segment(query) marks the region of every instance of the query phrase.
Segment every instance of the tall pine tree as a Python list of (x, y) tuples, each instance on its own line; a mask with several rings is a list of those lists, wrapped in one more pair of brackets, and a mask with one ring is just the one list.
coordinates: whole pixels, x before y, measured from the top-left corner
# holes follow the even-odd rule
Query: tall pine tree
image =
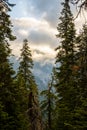
[(28, 45), (28, 41), (29, 40), (25, 39), (24, 39), (23, 43), (24, 41), (23, 48), (21, 50), (20, 65), (19, 64), (18, 76), (21, 77), (19, 82), (21, 82), (22, 81), (26, 90), (27, 90), (27, 111), (26, 109), (28, 117), (29, 118), (30, 130), (42, 130), (41, 118), (39, 106), (38, 97), (38, 92), (37, 85), (36, 85), (34, 77), (32, 73), (33, 63), (32, 58), (31, 51)]
[(14, 72), (12, 66), (12, 65), (9, 60), (9, 58), (11, 54), (11, 50), (9, 46), (9, 41), (11, 41), (15, 40), (15, 38), (12, 34), (12, 26), (11, 22), (10, 17), (8, 14), (9, 9), (10, 11), (10, 5), (9, 7), (8, 1), (2, 1), (4, 0), (0, 1), (0, 129), (3, 130), (11, 130), (18, 129), (20, 127), (18, 115), (18, 104), (16, 100), (16, 89), (14, 83), (14, 77), (13, 79)]
[(58, 25), (57, 29), (59, 33), (58, 33), (57, 37), (60, 38), (61, 42), (61, 45), (56, 48), (56, 51), (58, 51), (56, 58), (56, 65), (57, 65), (55, 74), (56, 76), (56, 87), (58, 94), (58, 100), (57, 107), (58, 113), (57, 126), (59, 130), (71, 129), (72, 130), (73, 128), (73, 120), (72, 116), (74, 111), (74, 108), (76, 104), (77, 87), (76, 84), (77, 84), (76, 80), (76, 76), (77, 70), (73, 69), (77, 66), (75, 60), (75, 30), (73, 20), (73, 16), (71, 12), (69, 4), (69, 0), (64, 0), (66, 1), (62, 3), (63, 7), (61, 14), (60, 21), (61, 21)]
[(77, 97), (78, 101), (76, 106), (75, 109), (75, 113), (74, 117), (75, 121), (74, 123), (75, 129), (84, 130), (86, 130), (87, 128), (87, 108), (86, 110), (87, 106), (87, 26), (86, 23), (83, 27), (83, 29), (81, 33), (80, 34), (77, 39), (78, 41), (78, 45), (77, 60), (79, 68), (78, 75), (78, 92)]

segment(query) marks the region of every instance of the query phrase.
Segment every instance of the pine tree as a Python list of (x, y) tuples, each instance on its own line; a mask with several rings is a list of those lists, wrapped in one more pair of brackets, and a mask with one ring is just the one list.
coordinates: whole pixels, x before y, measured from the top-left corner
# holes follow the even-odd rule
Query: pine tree
[(74, 108), (76, 104), (77, 87), (77, 83), (76, 78), (77, 70), (74, 69), (77, 65), (75, 61), (75, 30), (73, 21), (73, 17), (70, 9), (69, 2), (70, 1), (66, 0), (64, 1), (66, 2), (62, 3), (63, 7), (61, 14), (60, 20), (62, 21), (58, 24), (58, 25), (57, 29), (59, 33), (58, 33), (57, 37), (60, 38), (61, 42), (61, 45), (56, 48), (56, 51), (58, 51), (56, 58), (56, 73), (55, 71), (56, 79), (56, 86), (55, 86), (57, 90), (58, 94), (58, 104), (57, 102), (58, 117), (57, 122), (58, 126), (57, 126), (59, 130), (71, 129), (72, 130), (73, 128), (73, 120), (72, 116), (74, 112)]
[(32, 58), (31, 51), (28, 45), (28, 41), (29, 40), (25, 39), (24, 39), (23, 43), (24, 41), (23, 48), (22, 47), (21, 51), (20, 63), (18, 73), (19, 77), (21, 77), (19, 82), (21, 82), (22, 81), (24, 85), (23, 87), (27, 90), (27, 96), (26, 94), (27, 100), (27, 111), (26, 109), (29, 118), (30, 128), (30, 130), (42, 130), (40, 113), (38, 98), (38, 94), (37, 85), (36, 85), (34, 77), (32, 73), (33, 63)]
[(87, 27), (86, 23), (83, 27), (83, 29), (81, 33), (80, 34), (77, 39), (78, 39), (78, 48), (77, 59), (79, 68), (78, 75), (78, 93), (77, 97), (78, 101), (76, 106), (75, 109), (75, 113), (74, 117), (75, 121), (74, 123), (75, 129), (84, 130), (86, 130), (87, 128), (87, 108), (86, 110), (87, 106)]
[(18, 129), (20, 127), (18, 113), (19, 113), (18, 108), (19, 110), (18, 104), (16, 100), (16, 89), (17, 89), (14, 84), (14, 73), (15, 73), (12, 67), (12, 65), (9, 60), (11, 54), (11, 50), (9, 46), (9, 41), (11, 41), (15, 40), (15, 36), (12, 35), (12, 25), (10, 20), (10, 16), (8, 14), (9, 9), (7, 8), (11, 8), (6, 3), (5, 1), (0, 1), (0, 129), (3, 130), (11, 130)]
[(54, 129), (54, 116), (55, 118), (54, 113), (55, 108), (56, 96), (54, 90), (53, 83), (54, 85), (54, 80), (52, 75), (51, 79), (52, 78), (48, 84), (48, 88), (47, 89), (42, 91), (41, 94), (41, 95), (43, 98), (43, 100), (41, 102), (41, 107), (43, 118), (44, 126), (44, 130), (50, 130)]

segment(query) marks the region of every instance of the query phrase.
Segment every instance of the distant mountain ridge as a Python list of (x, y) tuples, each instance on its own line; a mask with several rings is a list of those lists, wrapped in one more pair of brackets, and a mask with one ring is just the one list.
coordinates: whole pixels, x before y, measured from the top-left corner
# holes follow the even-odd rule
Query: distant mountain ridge
[(51, 74), (53, 65), (50, 63), (41, 64), (43, 63), (41, 62), (34, 62), (34, 66), (33, 73), (34, 73), (37, 84), (39, 86), (39, 90), (43, 90), (47, 88), (48, 80), (49, 82), (50, 74)]
[[(35, 77), (36, 82), (38, 86), (38, 90), (40, 91), (46, 89), (47, 87), (48, 82), (50, 77), (51, 72), (52, 72), (53, 65), (50, 61), (50, 64), (49, 62), (43, 63), (43, 61), (34, 61), (34, 65), (33, 70), (32, 70)], [(19, 60), (14, 56), (10, 58), (11, 63), (13, 63), (13, 67), (16, 72), (19, 65)]]

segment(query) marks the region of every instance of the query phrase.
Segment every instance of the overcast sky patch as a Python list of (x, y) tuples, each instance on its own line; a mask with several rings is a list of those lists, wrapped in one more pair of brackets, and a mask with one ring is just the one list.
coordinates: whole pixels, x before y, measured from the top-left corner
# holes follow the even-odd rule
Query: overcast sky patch
[[(60, 15), (61, 9), (61, 0), (49, 0), (51, 1), (45, 0), (22, 0), (20, 1), (16, 0), (10, 0), (13, 2), (11, 3), (16, 3), (16, 5), (13, 9), (11, 13), (12, 22), (14, 27), (13, 29), (14, 33), (17, 37), (17, 40), (13, 42), (12, 42), (11, 46), (13, 54), (15, 54), (18, 58), (20, 54), (20, 50), (22, 47), (23, 41), (26, 37), (28, 39), (30, 48), (32, 49), (33, 59), (36, 60), (40, 60), (40, 58), (47, 61), (47, 60), (52, 61), (52, 59), (55, 59), (55, 56), (56, 54), (54, 50), (59, 44), (59, 40), (57, 39), (55, 35), (58, 33), (56, 28), (58, 24), (59, 20), (58, 19)], [(84, 17), (80, 17), (80, 15), (75, 21), (76, 29), (79, 31), (78, 27), (79, 28), (80, 28), (82, 24), (82, 20), (84, 24)]]

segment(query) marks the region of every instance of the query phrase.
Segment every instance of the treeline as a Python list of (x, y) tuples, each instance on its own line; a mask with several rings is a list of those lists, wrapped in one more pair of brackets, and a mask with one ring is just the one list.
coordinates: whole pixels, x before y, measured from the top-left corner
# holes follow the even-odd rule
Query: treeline
[(0, 1), (0, 130), (42, 130), (42, 126), (40, 109), (39, 105), (38, 96), (38, 91), (36, 83), (34, 77), (32, 73), (33, 64), (31, 52), (30, 48), (29, 48), (27, 39), (24, 39), (23, 43), (23, 47), (21, 50), (21, 54), (19, 60), (19, 66), (17, 70), (17, 74), (13, 69), (13, 65), (10, 61), (11, 54), (11, 50), (9, 46), (9, 42), (14, 40), (17, 38), (16, 37), (12, 35), (12, 26), (11, 22), (10, 17), (7, 12), (8, 12), (13, 4), (9, 4), (8, 1)]
[(44, 95), (44, 99), (41, 104), (42, 111), (44, 116), (45, 128), (44, 130), (86, 130), (87, 128), (87, 24), (84, 24), (82, 29), (78, 35), (76, 33), (73, 15), (70, 9), (69, 2), (69, 0), (65, 0), (62, 4), (63, 7), (60, 18), (59, 17), (60, 22), (57, 27), (58, 33), (57, 37), (60, 41), (60, 45), (55, 49), (57, 53), (56, 58), (56, 67), (53, 68), (52, 77), (52, 78), (48, 86), (48, 90), (43, 91), (41, 95)]
[(14, 40), (17, 38), (12, 35), (12, 26), (11, 22), (10, 17), (7, 12), (8, 12), (13, 4), (9, 4), (8, 1), (3, 0), (0, 4), (0, 130), (86, 130), (87, 128), (87, 24), (84, 24), (81, 32), (77, 35), (76, 33), (73, 16), (69, 4), (69, 0), (65, 0), (62, 4), (63, 7), (60, 18), (60, 22), (57, 27), (58, 33), (57, 38), (60, 39), (60, 45), (55, 49), (57, 53), (56, 58), (56, 65), (53, 69), (50, 81), (49, 81), (47, 90), (41, 91), (41, 96), (43, 97), (40, 102), (38, 96), (38, 87), (35, 81), (34, 75), (32, 73), (33, 66), (33, 62), (32, 58), (31, 51), (28, 45), (28, 40), (26, 39), (23, 40), (23, 46), (21, 50), (21, 54), (19, 60), (19, 65), (16, 73), (14, 69), (13, 70), (13, 65), (10, 61), (11, 51), (9, 44), (9, 42)]

